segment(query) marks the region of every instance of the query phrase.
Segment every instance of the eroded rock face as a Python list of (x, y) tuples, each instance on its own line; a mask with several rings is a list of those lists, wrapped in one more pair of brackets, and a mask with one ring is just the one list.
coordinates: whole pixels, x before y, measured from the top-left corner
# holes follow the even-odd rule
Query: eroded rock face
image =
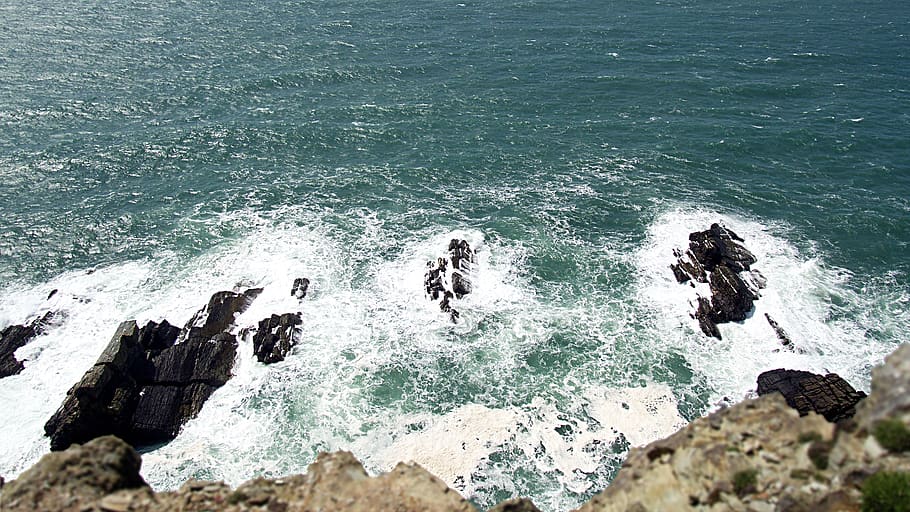
[(39, 335), (43, 333), (45, 328), (54, 320), (56, 313), (51, 311), (22, 325), (11, 325), (0, 331), (0, 378), (18, 374), (24, 369), (24, 364), (15, 358), (15, 351), (22, 347)]
[[(626, 512), (631, 510), (860, 511), (863, 482), (879, 471), (910, 472), (910, 458), (907, 454), (890, 452), (881, 446), (872, 434), (874, 425), (883, 419), (898, 420), (910, 427), (910, 345), (905, 344), (873, 372), (872, 389), (869, 397), (859, 402), (854, 420), (834, 424), (812, 411), (802, 417), (778, 392), (746, 401), (692, 422), (674, 435), (641, 448), (634, 448), (612, 484), (578, 510), (586, 512)], [(831, 384), (828, 378), (828, 385), (839, 389), (842, 384)]]
[(452, 305), (453, 300), (460, 299), (474, 291), (471, 276), (476, 259), (475, 254), (466, 240), (452, 239), (448, 247), (448, 257), (440, 257), (435, 261), (428, 261), (424, 282), (426, 295), (433, 301), (439, 301), (441, 311), (449, 314), (452, 321), (456, 322), (460, 314)]
[(140, 447), (173, 439), (186, 421), (196, 416), (212, 393), (230, 379), (237, 348), (236, 337), (224, 331), (231, 327), (235, 315), (247, 308), (261, 290), (254, 289), (243, 293), (217, 292), (181, 331), (164, 320), (160, 323), (150, 322), (140, 329), (134, 321), (123, 322), (96, 363), (68, 393), (61, 406), (44, 426), (45, 434), (51, 438), (51, 450), (62, 450), (74, 443), (84, 443), (102, 435), (115, 435)]
[(329, 511), (476, 512), (475, 508), (441, 481), (415, 464), (399, 464), (390, 472), (371, 478), (360, 463), (349, 452), (322, 453), (305, 473), (276, 480), (254, 479), (233, 490), (223, 483), (189, 481), (177, 491), (153, 493), (139, 476), (139, 457), (129, 445), (113, 437), (103, 437), (82, 446), (75, 446), (63, 452), (49, 454), (5, 488), (0, 495), (3, 510), (12, 512), (42, 510), (76, 511), (93, 510), (151, 512), (166, 511), (185, 512), (211, 510), (238, 511), (264, 510), (299, 511), (322, 510)]
[(757, 379), (758, 385), (757, 391), (760, 396), (778, 392), (783, 395), (787, 403), (802, 415), (813, 412), (823, 415), (828, 421), (835, 422), (854, 417), (856, 404), (866, 396), (864, 392), (856, 390), (837, 374), (819, 375), (804, 371), (777, 369), (760, 374)]
[(46, 455), (36, 464), (20, 475), (18, 479), (4, 486), (0, 495), (0, 509), (12, 511), (62, 511), (79, 510), (119, 490), (148, 487), (139, 473), (142, 460), (132, 447), (113, 436), (104, 436), (80, 446), (74, 446), (65, 451)]
[(707, 231), (691, 233), (689, 237), (690, 243), (686, 252), (674, 251), (678, 261), (670, 267), (679, 283), (694, 281), (709, 284), (711, 297), (699, 297), (698, 304), (694, 317), (698, 320), (700, 328), (706, 335), (722, 339), (717, 324), (745, 320), (753, 309), (754, 301), (759, 298), (758, 289), (764, 285), (764, 279), (760, 274), (744, 279), (743, 273), (751, 271), (751, 265), (756, 262), (755, 256), (739, 243), (744, 240), (731, 230), (714, 223)]
[(298, 327), (302, 322), (300, 313), (287, 313), (280, 315), (274, 315), (259, 322), (258, 329), (253, 337), (254, 353), (259, 361), (266, 364), (270, 364), (284, 360), (291, 349), (299, 341), (300, 333)]

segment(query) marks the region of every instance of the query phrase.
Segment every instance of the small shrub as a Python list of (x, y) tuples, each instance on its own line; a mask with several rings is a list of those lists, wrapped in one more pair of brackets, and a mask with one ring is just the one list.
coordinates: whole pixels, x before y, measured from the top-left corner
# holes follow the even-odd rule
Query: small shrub
[(755, 469), (749, 469), (735, 473), (733, 479), (733, 486), (736, 494), (741, 497), (756, 490), (757, 479), (758, 471)]
[(881, 471), (868, 478), (863, 485), (862, 492), (862, 511), (867, 512), (910, 512), (910, 473)]
[(811, 444), (808, 449), (808, 456), (818, 470), (827, 470), (831, 448), (831, 443), (816, 441)]
[(810, 431), (806, 432), (800, 434), (798, 438), (798, 443), (806, 443), (818, 441), (822, 441), (822, 435), (815, 431)]
[(903, 452), (910, 451), (910, 429), (899, 419), (893, 418), (880, 421), (876, 424), (873, 434), (880, 445), (889, 451), (898, 453)]

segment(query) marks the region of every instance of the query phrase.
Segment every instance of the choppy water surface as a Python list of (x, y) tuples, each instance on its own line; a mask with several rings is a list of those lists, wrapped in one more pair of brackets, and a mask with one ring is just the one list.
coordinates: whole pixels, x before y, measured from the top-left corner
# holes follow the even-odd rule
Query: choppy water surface
[[(6, 2), (0, 13), (0, 328), (52, 307), (66, 312), (65, 320), (16, 354), (27, 362), (24, 373), (0, 381), (0, 408), (10, 412), (0, 426), (0, 475), (13, 477), (48, 450), (40, 428), (125, 319), (185, 321), (217, 290), (263, 285), (265, 292), (238, 320), (238, 329), (273, 313), (301, 310), (306, 338), (286, 361), (267, 367), (255, 362), (249, 341), (242, 342), (234, 376), (172, 443), (145, 455), (143, 473), (155, 488), (172, 488), (192, 477), (240, 481), (302, 471), (320, 450), (351, 449), (372, 472), (387, 470), (399, 459), (415, 459), (482, 507), (514, 495), (529, 495), (545, 510), (568, 510), (608, 484), (629, 448), (666, 435), (725, 399), (738, 400), (752, 390), (758, 372), (782, 366), (836, 372), (867, 390), (870, 368), (907, 337), (910, 222), (910, 68), (910, 12), (904, 4), (864, 1), (820, 5), (785, 2), (513, 2), (235, 2)], [(720, 326), (725, 340), (705, 339), (690, 316), (694, 291), (672, 280), (672, 250), (686, 245), (688, 233), (721, 221), (743, 236), (769, 282), (751, 320)], [(454, 325), (422, 296), (423, 269), (457, 236), (479, 248), (475, 291), (459, 305), (462, 321)], [(803, 352), (781, 349), (763, 314), (771, 313)], [(300, 305), (288, 292), (297, 275), (312, 279), (311, 294)]]

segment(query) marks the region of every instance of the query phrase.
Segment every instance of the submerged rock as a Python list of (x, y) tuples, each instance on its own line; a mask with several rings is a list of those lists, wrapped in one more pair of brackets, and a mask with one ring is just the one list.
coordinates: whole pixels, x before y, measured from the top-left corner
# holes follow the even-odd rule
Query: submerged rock
[(75, 443), (83, 443), (100, 436), (112, 434), (140, 446), (172, 440), (185, 422), (196, 416), (209, 396), (230, 378), (237, 347), (236, 337), (224, 331), (231, 327), (235, 315), (244, 310), (261, 290), (251, 290), (244, 293), (220, 292), (213, 295), (207, 306), (198, 312), (182, 331), (164, 321), (160, 323), (150, 322), (140, 329), (134, 320), (123, 322), (95, 364), (69, 392), (60, 407), (44, 426), (45, 434), (51, 438), (51, 450), (62, 450)]
[(258, 329), (253, 337), (254, 353), (259, 361), (266, 364), (270, 364), (284, 360), (291, 349), (297, 343), (299, 336), (297, 327), (302, 321), (300, 313), (287, 313), (280, 315), (274, 315), (259, 322)]
[(759, 396), (778, 392), (783, 395), (787, 403), (802, 415), (815, 412), (825, 417), (828, 421), (835, 422), (854, 417), (856, 404), (867, 396), (864, 392), (856, 390), (837, 374), (819, 375), (804, 371), (780, 369), (763, 372), (757, 379)]
[(50, 311), (23, 325), (11, 325), (0, 331), (0, 378), (6, 377), (20, 373), (24, 368), (24, 364), (15, 357), (15, 351), (22, 347), (44, 332), (47, 326), (53, 321), (58, 313)]

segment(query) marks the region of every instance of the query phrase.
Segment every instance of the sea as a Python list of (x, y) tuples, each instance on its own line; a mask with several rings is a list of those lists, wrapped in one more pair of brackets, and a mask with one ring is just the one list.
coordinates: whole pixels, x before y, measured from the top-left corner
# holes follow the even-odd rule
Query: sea
[[(11, 480), (50, 450), (43, 426), (124, 320), (186, 322), (217, 290), (265, 289), (248, 310), (237, 317), (235, 334), (274, 313), (302, 312), (301, 340), (284, 361), (267, 366), (256, 361), (249, 337), (241, 338), (233, 376), (169, 444), (144, 449), (142, 475), (156, 490), (175, 489), (190, 477), (236, 483), (303, 472), (321, 451), (350, 450), (373, 475), (406, 461), (418, 462), (482, 509), (512, 496), (527, 496), (545, 511), (568, 511), (609, 485), (630, 449), (657, 439), (720, 407), (754, 396), (757, 374), (776, 367), (835, 373), (868, 392), (872, 368), (910, 336), (910, 3), (879, 0), (786, 1), (780, 0), (423, 0), (3, 0), (0, 4), (0, 329), (51, 310), (61, 312), (48, 330), (15, 354), (26, 363), (23, 373), (0, 380), (0, 475)], [(705, 337), (693, 317), (698, 290), (676, 283), (669, 266), (690, 235), (717, 222), (740, 234), (767, 283), (749, 319), (719, 326), (723, 340)], [(461, 315), (455, 323), (424, 295), (426, 262), (444, 256), (452, 238), (467, 240), (477, 252), (472, 293), (453, 302)], [(302, 301), (290, 295), (295, 277), (311, 279), (309, 294)], [(769, 313), (794, 342), (784, 348), (764, 315)]]

